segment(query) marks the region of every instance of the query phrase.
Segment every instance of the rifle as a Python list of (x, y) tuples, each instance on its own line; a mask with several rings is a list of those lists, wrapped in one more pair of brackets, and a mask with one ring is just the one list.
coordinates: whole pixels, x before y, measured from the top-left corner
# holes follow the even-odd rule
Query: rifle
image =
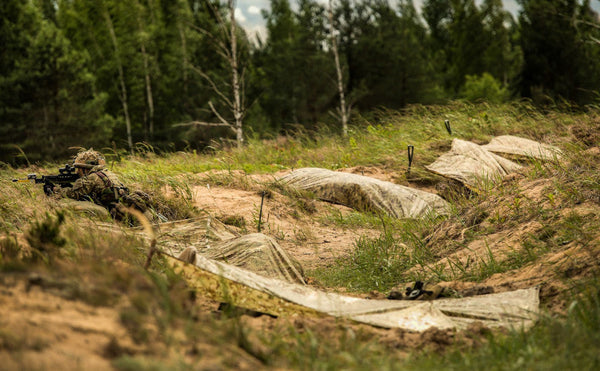
[(53, 175), (43, 175), (38, 178), (36, 174), (29, 174), (26, 179), (13, 179), (12, 182), (30, 182), (36, 184), (42, 183), (44, 184), (43, 188), (46, 195), (51, 195), (53, 192), (53, 188), (55, 185), (59, 185), (63, 188), (68, 187), (72, 187), (72, 183), (81, 177), (76, 172), (76, 168), (69, 164), (65, 164), (65, 166), (59, 169), (59, 174)]

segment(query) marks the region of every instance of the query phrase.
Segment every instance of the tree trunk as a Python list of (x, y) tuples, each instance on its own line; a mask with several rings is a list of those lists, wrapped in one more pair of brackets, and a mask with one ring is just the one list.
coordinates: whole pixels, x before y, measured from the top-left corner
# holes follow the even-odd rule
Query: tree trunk
[(144, 61), (145, 78), (146, 88), (147, 100), (149, 111), (149, 129), (150, 139), (154, 138), (154, 112), (153, 97), (152, 88), (149, 70), (148, 56), (146, 52), (143, 42), (141, 48), (142, 52)]
[(348, 122), (349, 110), (347, 110), (344, 88), (343, 83), (343, 76), (339, 58), (336, 36), (334, 35), (333, 10), (333, 1), (329, 0), (328, 16), (331, 28), (330, 36), (331, 44), (332, 51), (334, 55), (335, 64), (337, 75), (337, 83), (338, 91), (340, 98), (340, 120), (341, 118), (343, 136), (346, 137), (348, 136)]
[(130, 153), (133, 153), (133, 146), (131, 126), (131, 122), (129, 114), (127, 99), (127, 90), (125, 82), (124, 77), (123, 67), (121, 62), (118, 42), (114, 28), (108, 9), (104, 8), (104, 16), (111, 38), (115, 52), (115, 56), (117, 63), (118, 70), (121, 90), (121, 94), (120, 98), (122, 103), (123, 108), (125, 117), (127, 134), (127, 139)]
[(244, 142), (243, 129), (243, 121), (245, 114), (245, 110), (243, 78), (243, 73), (240, 74), (239, 67), (237, 37), (237, 30), (235, 18), (235, 0), (228, 0), (227, 5), (227, 9), (229, 12), (229, 25), (220, 15), (219, 10), (213, 9), (219, 23), (219, 27), (222, 32), (217, 38), (205, 29), (198, 27), (193, 27), (211, 40), (217, 48), (217, 54), (222, 57), (231, 69), (231, 81), (227, 84), (227, 90), (222, 90), (214, 80), (200, 69), (196, 68), (192, 65), (188, 63), (188, 67), (197, 72), (208, 82), (214, 92), (218, 95), (219, 99), (231, 112), (233, 116), (233, 121), (225, 119), (217, 110), (209, 99), (208, 104), (212, 112), (219, 120), (223, 125), (228, 127), (236, 134), (236, 143), (238, 148), (242, 147)]
[[(140, 49), (142, 52), (142, 58), (144, 62), (144, 79), (146, 86), (146, 98), (148, 105), (148, 129), (150, 136), (151, 140), (154, 136), (154, 101), (152, 98), (152, 82), (150, 78), (150, 65), (148, 61), (148, 53), (146, 53), (146, 41), (140, 38)], [(144, 24), (140, 16), (141, 10), (142, 12), (142, 7), (138, 1), (135, 2), (139, 10), (137, 13), (138, 15), (138, 28), (141, 35), (144, 31)], [(151, 8), (149, 12), (152, 12)]]
[(184, 94), (187, 98), (188, 84), (188, 73), (187, 68), (188, 70), (187, 55), (187, 41), (185, 35), (184, 29), (180, 21), (178, 24), (179, 35), (180, 34), (182, 53), (182, 68), (183, 88)]
[(230, 66), (232, 70), (232, 86), (234, 98), (233, 103), (234, 127), (235, 128), (237, 144), (238, 148), (243, 145), (243, 135), (242, 120), (243, 114), (242, 110), (240, 89), (241, 90), (238, 72), (237, 45), (235, 15), (235, 0), (228, 0), (228, 4), (230, 15), (230, 29), (231, 53)]

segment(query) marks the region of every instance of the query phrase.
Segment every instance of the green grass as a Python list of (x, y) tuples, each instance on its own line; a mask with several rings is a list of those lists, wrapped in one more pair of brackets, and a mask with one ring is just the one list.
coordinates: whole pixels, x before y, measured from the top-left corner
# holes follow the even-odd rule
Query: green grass
[[(314, 270), (308, 273), (326, 286), (343, 287), (353, 291), (368, 292), (374, 290), (384, 292), (399, 283), (420, 279), (420, 276), (404, 273), (409, 269), (417, 266), (421, 266), (433, 261), (434, 254), (430, 246), (424, 243), (424, 237), (436, 223), (437, 218), (417, 220), (391, 220), (387, 218), (378, 219), (369, 214), (359, 214), (363, 217), (353, 217), (359, 220), (369, 220), (382, 231), (379, 237), (372, 238), (365, 236), (358, 237), (351, 255), (339, 257), (334, 266)], [(336, 222), (344, 227), (348, 226), (346, 220)]]
[(594, 370), (600, 367), (600, 299), (600, 282), (595, 278), (580, 284), (572, 292), (582, 292), (573, 298), (565, 316), (543, 316), (537, 325), (527, 332), (513, 331), (505, 335), (490, 336), (486, 345), (467, 351), (461, 347), (442, 354), (428, 353), (420, 354), (407, 364), (405, 369), (424, 370), (451, 370), (474, 369), (499, 370)]
[[(408, 166), (406, 151), (407, 145), (415, 145), (415, 155), (412, 167), (416, 173), (448, 148), (453, 137), (480, 142), (488, 141), (494, 135), (517, 134), (534, 139), (562, 143), (568, 134), (567, 125), (588, 119), (585, 113), (578, 114), (555, 112), (545, 115), (525, 103), (500, 105), (455, 103), (444, 106), (413, 106), (401, 111), (380, 110), (356, 119), (346, 140), (334, 135), (327, 128), (317, 132), (298, 131), (283, 140), (266, 140), (249, 137), (247, 146), (241, 149), (233, 148), (215, 148), (206, 153), (184, 152), (158, 154), (149, 146), (139, 144), (134, 156), (126, 156), (123, 151), (106, 148), (102, 149), (106, 156), (109, 168), (128, 180), (136, 182), (146, 189), (167, 184), (175, 178), (182, 182), (182, 174), (194, 174), (211, 170), (242, 170), (248, 173), (270, 173), (278, 170), (314, 166), (332, 169), (353, 166), (383, 166), (403, 174)], [(19, 175), (23, 177), (34, 169), (18, 172), (3, 168), (0, 172), (3, 180)], [(451, 120), (453, 135), (449, 135), (444, 126), (445, 119)], [(43, 165), (51, 173), (64, 163)]]
[[(326, 130), (310, 133), (300, 131), (284, 138), (262, 139), (251, 137), (244, 149), (215, 147), (204, 153), (191, 152), (157, 153), (148, 145), (139, 145), (133, 157), (118, 149), (103, 149), (111, 167), (126, 183), (150, 193), (156, 201), (154, 207), (172, 220), (191, 217), (201, 212), (192, 206), (192, 186), (206, 182), (249, 190), (265, 189), (283, 194), (297, 213), (306, 213), (326, 225), (342, 229), (366, 228), (379, 232), (377, 237), (362, 236), (355, 241), (353, 251), (330, 267), (310, 272), (317, 282), (329, 288), (341, 287), (355, 292), (386, 291), (397, 284), (418, 280), (463, 280), (479, 282), (496, 273), (518, 269), (566, 246), (588, 247), (597, 242), (600, 225), (598, 217), (576, 208), (587, 203), (600, 203), (599, 156), (584, 151), (593, 145), (571, 144), (570, 124), (584, 127), (597, 113), (542, 112), (525, 103), (493, 106), (485, 104), (472, 105), (457, 102), (446, 106), (413, 106), (401, 111), (383, 110), (356, 118), (346, 140)], [(456, 344), (436, 351), (421, 348), (401, 349), (381, 341), (372, 331), (335, 319), (325, 325), (304, 320), (279, 323), (261, 331), (246, 325), (239, 316), (220, 318), (194, 307), (193, 295), (161, 259), (154, 259), (149, 272), (142, 268), (148, 243), (131, 234), (108, 234), (93, 228), (82, 228), (81, 220), (95, 224), (99, 220), (67, 211), (57, 215), (58, 205), (44, 195), (40, 185), (10, 182), (33, 172), (50, 174), (65, 163), (33, 165), (25, 169), (0, 168), (0, 234), (0, 272), (3, 276), (39, 273), (59, 296), (96, 306), (115, 308), (129, 336), (144, 347), (144, 353), (133, 354), (115, 338), (105, 346), (116, 369), (190, 369), (198, 362), (218, 355), (215, 368), (236, 368), (235, 359), (241, 359), (253, 368), (294, 369), (460, 370), (467, 369), (595, 369), (599, 368), (600, 280), (588, 276), (572, 288), (566, 315), (548, 314), (529, 332), (490, 333), (485, 336), (477, 335), (479, 345), (472, 348), (456, 336)], [(316, 216), (313, 195), (291, 191), (276, 184), (254, 184), (247, 175), (311, 166), (333, 169), (354, 166), (377, 166), (396, 172), (396, 182), (433, 186), (441, 180), (422, 168), (449, 149), (453, 137), (482, 143), (501, 134), (514, 134), (558, 145), (567, 153), (567, 161), (560, 163), (529, 162), (524, 180), (548, 180), (541, 201), (522, 193), (517, 181), (483, 187), (483, 191), (468, 198), (456, 194), (450, 216), (419, 221), (400, 220), (359, 212), (341, 213), (332, 208), (328, 214)], [(539, 225), (505, 255), (495, 253), (490, 245), (485, 256), (468, 264), (451, 258), (449, 268), (436, 264), (438, 260), (478, 239), (534, 222)], [(30, 349), (35, 340), (0, 330), (0, 350)], [(39, 259), (23, 259), (15, 236), (25, 234)], [(271, 231), (273, 235), (302, 242), (310, 231)], [(406, 146), (415, 146), (415, 157), (409, 174)], [(218, 169), (202, 182), (193, 174)], [(443, 122), (448, 119), (454, 134), (448, 135)], [(160, 196), (167, 187), (175, 197)], [(196, 344), (209, 344), (214, 348), (198, 348)], [(244, 228), (254, 231), (256, 221)]]
[[(406, 146), (415, 145), (415, 168), (419, 163), (424, 164), (436, 157), (440, 151), (435, 149), (442, 144), (448, 145), (453, 137), (482, 142), (489, 140), (491, 136), (503, 134), (518, 134), (540, 140), (551, 135), (556, 139), (566, 135), (566, 126), (586, 116), (555, 112), (545, 116), (526, 104), (512, 104), (494, 106), (483, 104), (474, 105), (456, 102), (446, 106), (413, 106), (401, 111), (382, 110), (356, 119), (351, 129), (348, 140), (344, 140), (325, 129), (317, 133), (296, 132), (282, 141), (267, 141), (256, 138), (249, 138), (247, 146), (241, 150), (236, 148), (216, 148), (208, 153), (182, 152), (165, 155), (156, 154), (150, 146), (140, 146), (136, 152), (136, 156), (130, 157), (111, 149), (103, 149), (108, 158), (109, 167), (120, 173), (140, 177), (162, 178), (187, 173), (197, 173), (213, 169), (226, 170), (243, 170), (249, 173), (261, 173), (293, 168), (316, 166), (333, 169), (350, 166), (386, 165), (393, 168), (407, 169)], [(447, 133), (443, 123), (445, 119), (450, 119), (453, 130), (452, 137)]]
[(322, 215), (314, 215), (318, 220), (325, 225), (333, 225), (342, 228), (355, 228), (359, 227), (377, 229), (385, 229), (387, 225), (393, 225), (397, 223), (396, 220), (386, 215), (379, 215), (354, 211), (351, 211), (345, 214), (340, 211), (340, 210), (332, 208), (329, 213)]
[(403, 271), (411, 265), (411, 259), (406, 247), (388, 234), (375, 239), (368, 238), (363, 236), (356, 243), (354, 251), (351, 256), (339, 258), (336, 266), (331, 269), (324, 268), (311, 272), (313, 276), (327, 286), (342, 286), (351, 290), (364, 292), (374, 290), (386, 291), (399, 282), (403, 275)]
[(349, 370), (387, 370), (398, 369), (398, 360), (383, 346), (367, 333), (356, 332), (341, 324), (332, 326), (331, 331), (343, 333), (339, 339), (333, 339), (322, 336), (308, 328), (300, 330), (293, 327), (278, 330), (286, 337), (272, 337), (266, 341), (274, 351), (274, 358), (271, 362), (273, 366), (288, 369), (311, 370), (338, 370), (342, 369)]

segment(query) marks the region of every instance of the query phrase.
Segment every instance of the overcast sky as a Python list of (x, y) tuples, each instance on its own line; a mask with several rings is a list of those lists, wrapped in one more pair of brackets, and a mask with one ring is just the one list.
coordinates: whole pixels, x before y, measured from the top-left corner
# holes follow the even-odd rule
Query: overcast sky
[[(251, 36), (257, 33), (264, 39), (266, 34), (265, 32), (264, 21), (261, 13), (261, 9), (269, 10), (270, 0), (237, 0), (236, 19), (247, 31), (250, 37)], [(515, 15), (518, 13), (519, 6), (515, 0), (503, 0), (504, 8)], [(600, 0), (591, 0), (592, 6), (595, 10), (600, 10)], [(414, 0), (415, 7), (420, 11), (422, 0)], [(316, 0), (321, 3), (326, 4), (329, 0)], [(289, 0), (293, 7), (297, 0)]]

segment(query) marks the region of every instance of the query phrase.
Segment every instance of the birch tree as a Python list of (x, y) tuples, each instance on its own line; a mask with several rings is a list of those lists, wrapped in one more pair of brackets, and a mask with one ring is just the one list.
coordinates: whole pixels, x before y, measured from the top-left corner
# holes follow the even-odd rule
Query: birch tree
[(245, 98), (244, 85), (244, 72), (245, 68), (241, 65), (240, 60), (238, 40), (238, 29), (235, 17), (235, 0), (227, 0), (226, 9), (229, 19), (226, 21), (219, 10), (214, 8), (210, 3), (207, 3), (212, 9), (217, 21), (217, 35), (212, 34), (205, 29), (200, 27), (194, 26), (195, 29), (209, 39), (215, 48), (216, 52), (225, 62), (229, 69), (230, 77), (230, 81), (227, 85), (229, 90), (225, 88), (200, 68), (196, 67), (192, 67), (202, 78), (206, 80), (212, 90), (216, 95), (220, 103), (228, 109), (233, 119), (227, 119), (223, 113), (218, 110), (212, 101), (207, 102), (212, 113), (218, 118), (219, 122), (217, 123), (194, 122), (189, 124), (205, 126), (223, 126), (229, 128), (235, 134), (237, 146), (241, 147), (244, 141), (243, 132), (243, 121), (247, 111), (244, 99)]
[[(154, 137), (154, 104), (152, 88), (152, 82), (150, 74), (150, 69), (149, 54), (146, 49), (146, 45), (148, 37), (147, 28), (143, 20), (144, 9), (142, 5), (136, 0), (135, 5), (137, 9), (136, 18), (139, 36), (140, 49), (142, 56), (146, 97), (148, 108), (148, 129), (150, 138)], [(150, 14), (154, 13), (152, 8), (149, 9)], [(148, 7), (152, 7), (152, 2), (150, 2)]]
[(337, 40), (337, 30), (334, 23), (333, 10), (333, 0), (329, 0), (328, 11), (328, 17), (330, 25), (330, 45), (334, 58), (336, 72), (338, 95), (339, 93), (339, 106), (338, 110), (342, 128), (343, 137), (348, 137), (348, 123), (351, 110), (351, 104), (347, 104), (344, 85), (344, 78), (339, 56)]
[(109, 32), (114, 51), (115, 58), (119, 75), (120, 93), (120, 98), (123, 108), (125, 118), (127, 134), (127, 141), (130, 152), (133, 152), (133, 145), (131, 123), (129, 112), (127, 88), (125, 81), (123, 66), (120, 55), (120, 51), (119, 44), (112, 20), (108, 10), (104, 3), (102, 9), (104, 19)]

